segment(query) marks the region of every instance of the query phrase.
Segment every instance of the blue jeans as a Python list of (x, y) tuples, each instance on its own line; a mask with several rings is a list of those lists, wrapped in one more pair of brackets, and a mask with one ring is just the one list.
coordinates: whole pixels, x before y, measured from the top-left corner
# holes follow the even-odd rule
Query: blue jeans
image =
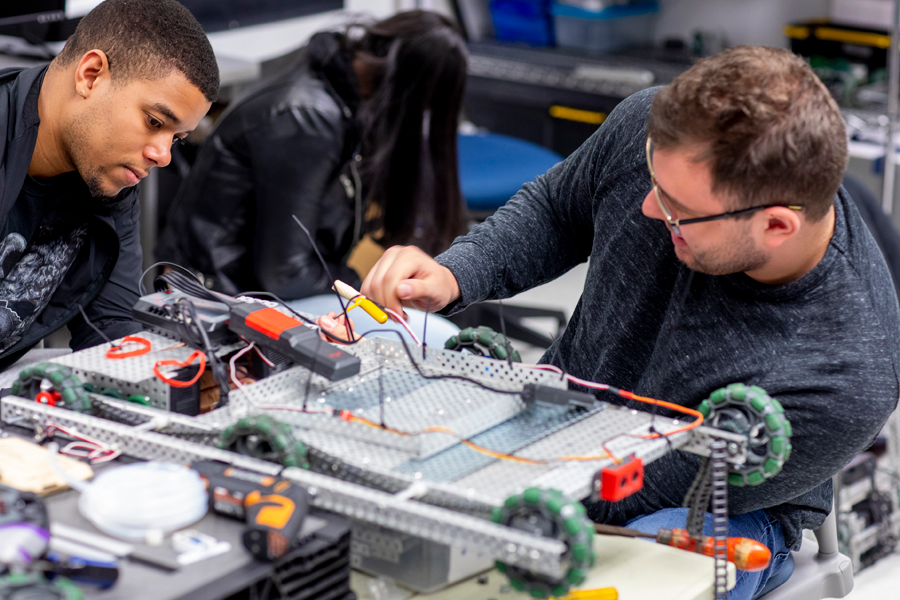
[[(761, 596), (787, 581), (794, 569), (793, 558), (785, 544), (781, 523), (770, 521), (764, 511), (760, 510), (729, 518), (729, 537), (747, 537), (761, 542), (771, 550), (772, 558), (769, 567), (762, 571), (756, 572), (737, 571), (736, 585), (728, 594), (729, 600), (750, 600)], [(635, 518), (627, 524), (628, 527), (648, 533), (656, 533), (659, 529), (685, 528), (688, 508), (669, 508)], [(713, 519), (711, 513), (706, 513), (704, 528), (704, 535), (713, 535)], [(710, 578), (714, 574), (710, 568)]]

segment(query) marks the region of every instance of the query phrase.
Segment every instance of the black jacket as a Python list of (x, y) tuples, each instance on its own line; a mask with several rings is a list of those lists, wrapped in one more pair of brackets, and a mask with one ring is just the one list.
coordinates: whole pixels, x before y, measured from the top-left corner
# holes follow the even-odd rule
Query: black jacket
[[(77, 350), (102, 343), (103, 339), (81, 317), (77, 305), (83, 306), (90, 320), (112, 340), (139, 331), (141, 326), (132, 320), (131, 309), (137, 299), (142, 257), (139, 239), (139, 209), (138, 194), (136, 188), (125, 188), (114, 202), (103, 204), (92, 198), (85, 185), (83, 203), (88, 226), (88, 237), (48, 304), (18, 342), (0, 355), (0, 370), (6, 368), (47, 335), (67, 324), (72, 334), (71, 348)], [(0, 69), (0, 124), (5, 124), (5, 133), (0, 140), (0, 224), (5, 223), (22, 189), (36, 144), (39, 124), (38, 97), (47, 66), (25, 69)]]
[(189, 176), (178, 192), (156, 251), (158, 259), (178, 263), (202, 274), (210, 288), (229, 294), (252, 290), (265, 290), (290, 300), (328, 291), (332, 283), (303, 232), (291, 216), (296, 215), (311, 232), (332, 276), (358, 286), (359, 276), (345, 263), (359, 236), (363, 211), (357, 165), (359, 134), (354, 115), (359, 102), (356, 80), (336, 34), (324, 33), (315, 35), (298, 65), (242, 97), (224, 113), (201, 150)]

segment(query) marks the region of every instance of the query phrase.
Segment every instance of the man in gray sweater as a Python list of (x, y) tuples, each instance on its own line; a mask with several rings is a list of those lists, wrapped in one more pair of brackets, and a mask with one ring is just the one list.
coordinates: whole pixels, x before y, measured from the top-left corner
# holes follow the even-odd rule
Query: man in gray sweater
[[(735, 381), (762, 387), (781, 402), (793, 427), (793, 453), (780, 473), (756, 487), (730, 487), (730, 535), (758, 538), (773, 550), (772, 566), (760, 573), (740, 573), (731, 598), (755, 598), (787, 579), (794, 567), (788, 550), (799, 548), (802, 529), (819, 526), (832, 507), (831, 476), (873, 440), (898, 399), (900, 310), (886, 265), (872, 237), (840, 184), (846, 160), (845, 129), (837, 106), (805, 62), (785, 50), (740, 46), (700, 62), (664, 88), (643, 91), (623, 101), (582, 148), (519, 191), (506, 205), (433, 261), (415, 248), (390, 248), (366, 278), (361, 292), (386, 306), (460, 310), (475, 302), (509, 296), (552, 279), (590, 258), (584, 291), (564, 335), (543, 358), (579, 377), (695, 408), (715, 390)], [(592, 519), (654, 532), (660, 527), (684, 526), (687, 509), (679, 508), (699, 465), (697, 456), (674, 451), (647, 467), (644, 489), (619, 503), (601, 502), (588, 507)], [(606, 401), (626, 403), (608, 395)]]

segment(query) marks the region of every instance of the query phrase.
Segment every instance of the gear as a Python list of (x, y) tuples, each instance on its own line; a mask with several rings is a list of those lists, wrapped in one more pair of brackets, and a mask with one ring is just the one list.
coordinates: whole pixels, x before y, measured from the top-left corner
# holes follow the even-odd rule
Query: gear
[(445, 349), (461, 351), (464, 349), (476, 355), (489, 356), (496, 359), (505, 360), (510, 359), (514, 362), (522, 362), (519, 352), (512, 347), (508, 339), (503, 335), (494, 331), (490, 327), (480, 326), (476, 328), (470, 327), (460, 330), (458, 334), (449, 338), (445, 344)]
[(222, 433), (217, 444), (219, 448), (280, 464), (286, 467), (298, 467), (309, 469), (307, 450), (303, 443), (294, 439), (291, 429), (287, 424), (279, 422), (268, 415), (251, 415), (241, 419), (235, 424), (226, 428)]
[(746, 436), (748, 440), (747, 461), (742, 465), (731, 465), (728, 483), (737, 487), (758, 485), (779, 473), (789, 458), (792, 447), (790, 443), (792, 432), (790, 423), (784, 414), (784, 409), (778, 401), (770, 397), (762, 388), (736, 383), (717, 390), (701, 403), (698, 410), (704, 415), (706, 425)]
[[(11, 389), (13, 395), (37, 400), (57, 407), (66, 408), (81, 413), (89, 413), (91, 409), (91, 400), (82, 383), (69, 367), (51, 362), (42, 362), (25, 368), (20, 371), (18, 379), (13, 382)], [(55, 393), (45, 389), (43, 384), (45, 380), (49, 381)]]
[(551, 489), (529, 488), (519, 495), (514, 495), (507, 499), (503, 506), (494, 509), (491, 520), (496, 523), (560, 540), (567, 545), (568, 551), (563, 560), (568, 562), (569, 567), (563, 580), (559, 581), (498, 561), (496, 565), (497, 569), (508, 576), (512, 587), (535, 598), (565, 597), (571, 586), (577, 586), (584, 582), (588, 571), (594, 564), (593, 537), (594, 530), (583, 505), (565, 498), (561, 492)]

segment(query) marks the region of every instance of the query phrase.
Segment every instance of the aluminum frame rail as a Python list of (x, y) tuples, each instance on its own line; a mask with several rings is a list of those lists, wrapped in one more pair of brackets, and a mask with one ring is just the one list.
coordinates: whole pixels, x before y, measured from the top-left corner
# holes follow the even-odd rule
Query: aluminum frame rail
[(486, 554), (515, 566), (555, 578), (562, 578), (565, 570), (561, 562), (567, 547), (558, 540), (537, 536), (454, 511), (433, 506), (301, 469), (282, 469), (279, 465), (211, 447), (57, 408), (12, 396), (0, 399), (0, 419), (7, 423), (28, 427), (34, 425), (43, 427), (49, 420), (111, 445), (128, 455), (147, 460), (187, 463), (198, 460), (214, 460), (229, 463), (237, 467), (271, 475), (278, 474), (306, 488), (311, 505), (439, 543), (457, 546), (475, 545)]

